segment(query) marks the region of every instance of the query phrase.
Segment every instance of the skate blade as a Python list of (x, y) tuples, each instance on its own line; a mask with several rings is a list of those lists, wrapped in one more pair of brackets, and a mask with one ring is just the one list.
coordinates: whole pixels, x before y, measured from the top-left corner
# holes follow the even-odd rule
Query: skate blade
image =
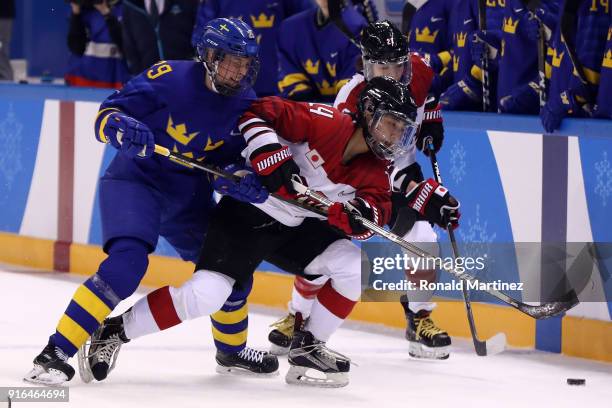
[(89, 359), (87, 357), (89, 353), (89, 347), (87, 347), (87, 342), (81, 346), (78, 351), (77, 355), (78, 367), (79, 375), (82, 381), (86, 383), (90, 383), (94, 379), (92, 371), (89, 363)]
[(279, 356), (287, 355), (289, 353), (290, 347), (284, 347), (271, 343), (270, 349), (269, 353), (274, 355)]
[(25, 382), (42, 385), (49, 386), (58, 386), (68, 381), (68, 379), (66, 375), (60, 371), (52, 369), (47, 373), (40, 365), (34, 365), (34, 367), (23, 379)]
[(411, 341), (409, 343), (409, 355), (412, 357), (421, 359), (442, 360), (448, 359), (450, 354), (450, 346), (436, 347), (429, 347), (417, 342)]
[(273, 372), (269, 373), (260, 373), (254, 372), (244, 368), (238, 367), (228, 367), (217, 364), (216, 368), (216, 372), (223, 375), (230, 375), (250, 377), (261, 378), (266, 378), (275, 377), (279, 375), (279, 371), (277, 370)]
[[(348, 373), (324, 373), (320, 371), (306, 367), (295, 366), (291, 365), (285, 377), (285, 381), (289, 384), (295, 385), (325, 388), (338, 388), (347, 386), (349, 382)], [(316, 373), (317, 377), (308, 374), (310, 373)]]

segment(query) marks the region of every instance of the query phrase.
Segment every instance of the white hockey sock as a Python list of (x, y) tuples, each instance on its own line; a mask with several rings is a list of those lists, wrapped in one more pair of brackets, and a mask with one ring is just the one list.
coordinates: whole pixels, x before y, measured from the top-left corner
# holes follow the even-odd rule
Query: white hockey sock
[(309, 331), (313, 334), (315, 338), (321, 341), (327, 341), (331, 336), (340, 326), (352, 310), (356, 302), (345, 297), (336, 291), (333, 287), (331, 281), (328, 281), (318, 294), (311, 311), (310, 317), (305, 326), (305, 330)]
[(145, 297), (138, 300), (131, 310), (123, 315), (124, 328), (127, 338), (132, 339), (169, 328), (184, 321), (212, 314), (220, 309), (231, 293), (235, 280), (217, 272), (205, 270), (195, 272), (190, 280), (178, 288), (166, 286), (150, 293)]
[(297, 311), (302, 314), (303, 318), (307, 318), (310, 314), (311, 309), (317, 294), (329, 278), (325, 275), (313, 280), (308, 280), (297, 275), (294, 281), (294, 285), (292, 291), (292, 297), (288, 304), (288, 309), (290, 313), (295, 315)]

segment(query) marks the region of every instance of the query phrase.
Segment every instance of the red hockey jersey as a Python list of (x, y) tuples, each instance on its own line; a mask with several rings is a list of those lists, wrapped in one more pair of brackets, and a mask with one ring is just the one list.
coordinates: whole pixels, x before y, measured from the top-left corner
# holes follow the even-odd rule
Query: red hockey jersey
[[(300, 175), (305, 178), (309, 187), (324, 194), (331, 200), (339, 202), (346, 202), (356, 197), (366, 200), (375, 210), (378, 223), (382, 226), (387, 223), (391, 213), (390, 184), (386, 171), (388, 162), (378, 159), (370, 152), (358, 155), (346, 164), (342, 164), (342, 159), (345, 148), (356, 128), (350, 117), (327, 105), (321, 104), (290, 101), (277, 97), (268, 97), (257, 100), (240, 119), (239, 128), (248, 145), (242, 154), (248, 159), (253, 151), (267, 144), (276, 143), (289, 147), (295, 162), (300, 169)], [(265, 202), (256, 206), (285, 225), (292, 226), (299, 225), (305, 217), (322, 217), (314, 213), (280, 201), (272, 197)]]
[[(419, 124), (426, 120), (440, 121), (441, 119), (439, 107), (426, 111), (425, 107), (429, 90), (435, 74), (418, 53), (411, 53), (410, 57), (412, 73), (412, 77), (409, 86), (413, 97), (418, 107), (417, 112), (417, 123)], [(355, 74), (349, 82), (341, 88), (335, 100), (334, 105), (337, 109), (344, 113), (355, 114), (357, 111), (357, 106), (360, 95), (366, 84), (363, 74)], [(416, 162), (416, 138), (413, 138), (406, 154), (395, 161), (391, 175), (391, 180), (395, 181), (396, 189), (402, 183), (395, 179), (399, 171), (411, 165)]]

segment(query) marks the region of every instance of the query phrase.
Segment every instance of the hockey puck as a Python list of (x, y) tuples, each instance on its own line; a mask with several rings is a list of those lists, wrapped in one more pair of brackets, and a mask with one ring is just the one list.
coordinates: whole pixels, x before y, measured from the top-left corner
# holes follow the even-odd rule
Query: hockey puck
[(567, 384), (570, 385), (585, 385), (586, 381), (585, 379), (569, 378), (567, 380)]

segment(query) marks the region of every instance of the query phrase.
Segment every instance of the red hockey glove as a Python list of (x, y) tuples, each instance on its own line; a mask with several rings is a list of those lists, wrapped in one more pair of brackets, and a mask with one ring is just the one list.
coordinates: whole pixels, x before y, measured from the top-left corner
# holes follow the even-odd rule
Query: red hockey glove
[(261, 147), (253, 152), (250, 157), (251, 164), (256, 173), (260, 176), (262, 183), (267, 189), (271, 193), (277, 192), (282, 193), (295, 193), (291, 179), (294, 174), (299, 175), (300, 171), (298, 166), (294, 161), (291, 153), (288, 147), (277, 143), (273, 143)]
[(451, 195), (447, 189), (432, 179), (429, 179), (420, 183), (405, 195), (408, 199), (408, 206), (421, 214), (427, 220), (443, 228), (450, 224), (453, 229), (457, 228), (459, 225), (458, 221), (460, 217), (459, 209), (460, 203)]
[[(336, 202), (328, 208), (328, 223), (333, 226), (339, 229), (351, 237), (360, 240), (368, 240), (374, 233), (363, 226), (357, 221), (349, 215), (350, 211), (343, 203)], [(376, 207), (371, 206), (365, 199), (357, 198), (349, 202), (356, 209), (355, 213), (378, 224), (379, 216), (379, 211)]]

